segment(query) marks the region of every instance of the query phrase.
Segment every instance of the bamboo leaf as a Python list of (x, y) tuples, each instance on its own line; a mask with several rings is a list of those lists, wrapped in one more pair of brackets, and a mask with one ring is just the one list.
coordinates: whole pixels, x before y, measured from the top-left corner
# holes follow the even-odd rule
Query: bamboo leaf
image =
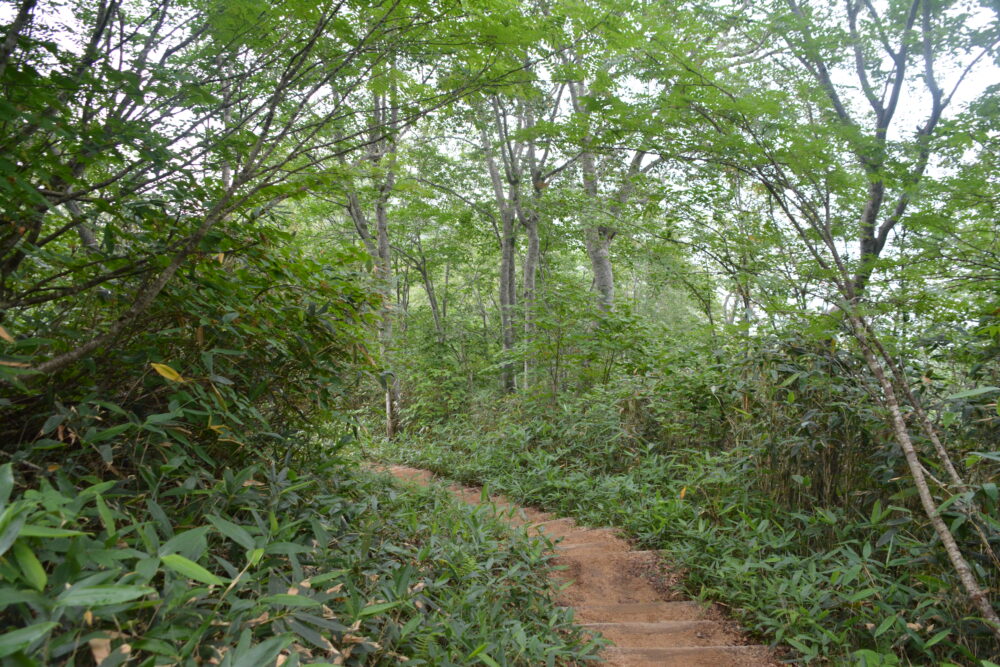
[(84, 531), (47, 527), (49, 526), (24, 525), (20, 531), (19, 536), (24, 537), (51, 538), (60, 538), (87, 535)]
[(92, 586), (74, 587), (61, 594), (56, 600), (57, 604), (61, 606), (83, 606), (90, 607), (111, 605), (124, 603), (156, 592), (154, 588), (138, 586), (116, 585), (100, 585)]
[(34, 552), (24, 541), (19, 541), (14, 544), (13, 549), (14, 556), (26, 581), (34, 588), (39, 591), (43, 590), (47, 583), (47, 575), (43, 567)]
[(44, 622), (32, 625), (0, 635), (0, 657), (5, 657), (24, 649), (34, 642), (48, 634), (53, 629), (58, 626), (58, 623), (50, 622)]
[(250, 550), (255, 548), (255, 539), (242, 527), (216, 515), (209, 515), (207, 518), (222, 534), (234, 541), (246, 549)]
[(299, 595), (284, 593), (286, 594), (278, 594), (262, 597), (259, 602), (266, 604), (280, 605), (294, 607), (317, 607), (322, 605), (318, 601), (311, 598)]
[(150, 365), (155, 371), (163, 377), (171, 381), (178, 382), (185, 382), (184, 378), (176, 371), (168, 365), (159, 363), (151, 362)]
[(179, 574), (189, 579), (193, 579), (200, 582), (211, 585), (225, 585), (225, 581), (207, 570), (200, 565), (178, 554), (170, 554), (162, 557), (162, 563)]

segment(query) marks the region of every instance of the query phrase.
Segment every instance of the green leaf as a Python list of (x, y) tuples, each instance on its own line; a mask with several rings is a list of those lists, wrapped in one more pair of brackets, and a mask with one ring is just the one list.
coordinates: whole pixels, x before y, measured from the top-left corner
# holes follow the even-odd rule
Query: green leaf
[(57, 428), (65, 419), (65, 415), (61, 414), (55, 414), (48, 417), (41, 428), (40, 435), (47, 435)]
[(95, 500), (99, 516), (109, 536), (114, 536), (117, 531), (113, 515), (101, 495), (97, 495)]
[(24, 649), (34, 642), (48, 634), (52, 630), (58, 626), (58, 623), (50, 622), (44, 622), (31, 625), (24, 628), (0, 635), (0, 657), (5, 657)]
[(0, 466), (0, 510), (5, 507), (9, 499), (14, 486), (11, 462)]
[(781, 383), (778, 386), (781, 388), (785, 388), (800, 377), (801, 373), (797, 372), (787, 378)]
[(251, 550), (255, 548), (255, 541), (248, 531), (238, 525), (216, 515), (209, 515), (207, 518), (221, 533), (246, 549)]
[(7, 507), (0, 515), (0, 555), (3, 555), (11, 546), (17, 538), (25, 522), (24, 511), (25, 508), (19, 504), (15, 503)]
[(260, 603), (268, 604), (281, 605), (293, 607), (314, 607), (321, 606), (321, 603), (311, 598), (300, 595), (290, 594), (277, 594), (264, 597), (260, 599)]
[(808, 656), (814, 653), (813, 649), (812, 649), (802, 642), (797, 639), (798, 638), (786, 637), (785, 641), (804, 655)]
[(294, 637), (286, 636), (273, 637), (255, 646), (246, 651), (234, 656), (231, 667), (258, 667), (273, 664), (280, 652), (294, 641)]
[(119, 604), (155, 593), (155, 589), (148, 587), (120, 585), (99, 585), (95, 586), (74, 587), (59, 595), (56, 599), (56, 603), (61, 606), (84, 606), (89, 607)]
[(34, 588), (39, 591), (43, 590), (47, 583), (47, 575), (39, 560), (33, 551), (27, 544), (22, 541), (17, 541), (13, 546), (13, 552), (16, 560), (26, 581)]
[(483, 653), (478, 656), (481, 662), (485, 663), (489, 667), (501, 667), (495, 660), (491, 658), (488, 654)]
[(875, 588), (866, 588), (847, 597), (847, 601), (854, 603), (858, 602), (874, 595), (879, 591)]
[(117, 483), (116, 481), (109, 481), (105, 482), (102, 482), (89, 487), (78, 493), (78, 497), (82, 499), (102, 494), (106, 491), (114, 487)]
[(11, 605), (26, 602), (44, 604), (49, 601), (42, 597), (40, 593), (25, 588), (17, 589), (10, 587), (0, 587), (0, 611)]
[(162, 557), (163, 564), (186, 578), (195, 580), (210, 585), (225, 585), (225, 581), (194, 562), (178, 554), (170, 554)]
[(363, 618), (378, 614), (401, 605), (404, 602), (400, 600), (399, 601), (389, 602), (377, 604), (366, 607), (360, 611), (357, 618)]
[(888, 617), (882, 621), (873, 633), (873, 637), (877, 637), (881, 635), (889, 629), (890, 629), (895, 622), (897, 618), (895, 615)]
[(179, 415), (173, 411), (164, 413), (149, 415), (142, 426), (162, 424), (175, 420)]
[(423, 621), (423, 616), (418, 614), (412, 618), (404, 625), (400, 631), (400, 637), (404, 638), (416, 629)]
[(210, 529), (209, 525), (196, 528), (179, 533), (163, 544), (159, 550), (159, 555), (164, 555), (172, 553), (179, 553), (189, 559), (198, 559), (207, 549), (207, 545), (206, 536)]
[(87, 535), (88, 533), (81, 531), (33, 525), (24, 525), (20, 531), (19, 536), (24, 537), (51, 538), (60, 538)]
[(314, 586), (322, 584), (337, 578), (341, 577), (347, 573), (347, 570), (343, 569), (340, 569), (331, 571), (309, 578), (310, 584)]
[(924, 649), (929, 648), (933, 646), (941, 641), (950, 634), (951, 630), (949, 629), (944, 629), (935, 634), (935, 635), (924, 644)]
[(133, 647), (137, 649), (178, 659), (176, 648), (167, 642), (155, 639), (141, 639), (133, 643)]
[(987, 386), (961, 392), (944, 397), (944, 400), (954, 400), (974, 397), (993, 392), (1000, 392), (1000, 387)]
[(87, 438), (87, 442), (92, 443), (96, 443), (111, 439), (132, 428), (132, 423), (123, 423), (97, 432), (91, 435)]

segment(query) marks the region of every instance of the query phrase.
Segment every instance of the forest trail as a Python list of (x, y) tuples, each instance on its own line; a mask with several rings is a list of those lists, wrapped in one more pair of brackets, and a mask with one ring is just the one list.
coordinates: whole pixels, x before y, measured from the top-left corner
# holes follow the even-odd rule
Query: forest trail
[[(584, 626), (599, 632), (615, 644), (601, 653), (609, 665), (616, 667), (762, 667), (777, 664), (767, 647), (747, 645), (735, 625), (697, 602), (675, 599), (665, 587), (656, 585), (659, 563), (655, 552), (630, 550), (628, 543), (615, 535), (611, 528), (585, 528), (569, 518), (561, 518), (529, 508), (517, 507), (499, 496), (489, 498), (513, 525), (529, 525), (558, 543), (556, 563), (566, 568), (554, 575), (562, 582), (572, 581), (559, 595), (559, 603), (574, 607), (576, 619)], [(425, 485), (433, 481), (433, 474), (428, 471), (401, 466), (388, 466), (381, 469), (403, 481)], [(457, 498), (472, 505), (482, 502), (480, 489), (453, 485), (448, 488)]]

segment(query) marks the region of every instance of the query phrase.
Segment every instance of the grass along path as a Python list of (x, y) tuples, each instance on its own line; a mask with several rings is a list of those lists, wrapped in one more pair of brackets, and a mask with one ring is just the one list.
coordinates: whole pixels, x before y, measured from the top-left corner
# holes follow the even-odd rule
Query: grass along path
[[(565, 567), (556, 575), (565, 586), (560, 595), (560, 603), (573, 607), (577, 619), (586, 627), (600, 633), (615, 644), (602, 653), (608, 664), (617, 667), (760, 667), (778, 664), (767, 647), (748, 645), (736, 626), (697, 602), (678, 600), (651, 579), (649, 573), (656, 572), (659, 564), (656, 552), (630, 550), (629, 545), (608, 528), (586, 528), (569, 518), (557, 518), (550, 514), (513, 505), (500, 496), (489, 499), (514, 526), (528, 524), (558, 544), (556, 564)], [(435, 479), (430, 471), (395, 465), (383, 469), (404, 482), (428, 485)], [(480, 504), (483, 499), (480, 489), (454, 485), (448, 488), (459, 499), (470, 504)]]

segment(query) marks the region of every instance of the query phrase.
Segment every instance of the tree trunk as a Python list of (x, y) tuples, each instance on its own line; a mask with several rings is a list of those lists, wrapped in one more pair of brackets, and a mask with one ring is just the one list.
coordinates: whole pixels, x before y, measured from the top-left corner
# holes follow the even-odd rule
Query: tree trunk
[(613, 271), (610, 256), (610, 234), (602, 227), (588, 227), (585, 231), (585, 244), (592, 268), (595, 288), (598, 293), (599, 304), (602, 310), (607, 312), (613, 309), (615, 297), (615, 289)]
[(421, 257), (421, 265), (417, 268), (421, 276), (432, 314), (437, 342), (443, 344), (445, 340), (441, 309), (439, 306), (435, 290), (432, 279), (426, 265), (426, 261)]
[(513, 317), (513, 310), (516, 304), (515, 256), (516, 234), (514, 224), (514, 216), (512, 211), (505, 211), (502, 216), (503, 221), (500, 278), (500, 305), (503, 351), (506, 358), (502, 363), (502, 385), (505, 392), (512, 393), (516, 389), (514, 373), (514, 366), (509, 357), (513, 352), (515, 344), (515, 335)]
[(866, 323), (856, 314), (848, 313), (851, 328), (869, 368), (881, 387), (896, 440), (903, 452), (923, 509), (936, 533), (970, 600), (987, 622), (996, 638), (1000, 642), (1000, 620), (987, 595), (980, 585), (938, 510), (938, 506), (930, 491), (924, 469), (920, 461), (901, 410), (893, 384), (873, 351), (873, 346), (877, 344), (871, 325)]
[[(516, 233), (515, 226), (515, 211), (508, 196), (504, 192), (503, 183), (490, 140), (484, 127), (481, 131), (481, 137), (486, 165), (489, 173), (502, 223), (500, 242), (501, 250), (501, 259), (499, 283), (502, 350), (505, 357), (501, 364), (501, 382), (504, 392), (511, 393), (516, 389), (513, 364), (510, 360), (515, 344), (515, 336), (513, 320), (513, 311), (516, 301), (515, 260)], [(511, 193), (515, 192), (516, 185), (511, 185)]]
[[(399, 381), (391, 369), (394, 318), (395, 314), (394, 304), (398, 302), (394, 280), (388, 216), (388, 205), (395, 183), (394, 158), (390, 155), (395, 149), (395, 144), (384, 138), (373, 140), (369, 147), (368, 159), (378, 167), (388, 155), (390, 163), (385, 170), (384, 177), (378, 185), (374, 204), (375, 214), (375, 230), (373, 235), (369, 220), (356, 190), (350, 189), (347, 193), (347, 210), (358, 234), (375, 265), (378, 290), (382, 299), (378, 329), (378, 335), (382, 356), (389, 370), (385, 374), (385, 402), (386, 436), (392, 438), (398, 433)], [(394, 104), (379, 96), (374, 97), (373, 127), (397, 127), (398, 110)]]
[[(526, 345), (533, 341), (535, 325), (534, 317), (536, 298), (536, 280), (539, 258), (538, 217), (530, 212), (524, 218), (523, 224), (526, 232), (527, 242), (527, 248), (523, 262), (523, 324), (524, 340)], [(531, 386), (532, 360), (530, 352), (526, 351), (524, 362), (524, 374), (523, 389), (527, 389)]]
[[(594, 279), (594, 286), (598, 293), (599, 305), (604, 312), (613, 310), (615, 296), (614, 279), (609, 250), (614, 231), (605, 225), (592, 225), (586, 227), (584, 233), (585, 246), (590, 260)], [(594, 154), (587, 145), (593, 138), (588, 134), (584, 139), (584, 148), (580, 159), (584, 192), (594, 200), (595, 208), (599, 209), (598, 202), (599, 196), (595, 158)], [(585, 84), (570, 82), (569, 88), (574, 111), (579, 114), (586, 114), (579, 98), (587, 93)]]
[(377, 245), (379, 276), (383, 297), (381, 316), (380, 336), (384, 359), (388, 362), (390, 370), (386, 376), (385, 412), (386, 418), (386, 434), (389, 439), (394, 438), (398, 431), (399, 382), (396, 376), (391, 370), (392, 366), (393, 320), (394, 315), (393, 302), (392, 259), (389, 239), (387, 206), (389, 195), (394, 184), (394, 172), (390, 169), (382, 186), (376, 205)]

